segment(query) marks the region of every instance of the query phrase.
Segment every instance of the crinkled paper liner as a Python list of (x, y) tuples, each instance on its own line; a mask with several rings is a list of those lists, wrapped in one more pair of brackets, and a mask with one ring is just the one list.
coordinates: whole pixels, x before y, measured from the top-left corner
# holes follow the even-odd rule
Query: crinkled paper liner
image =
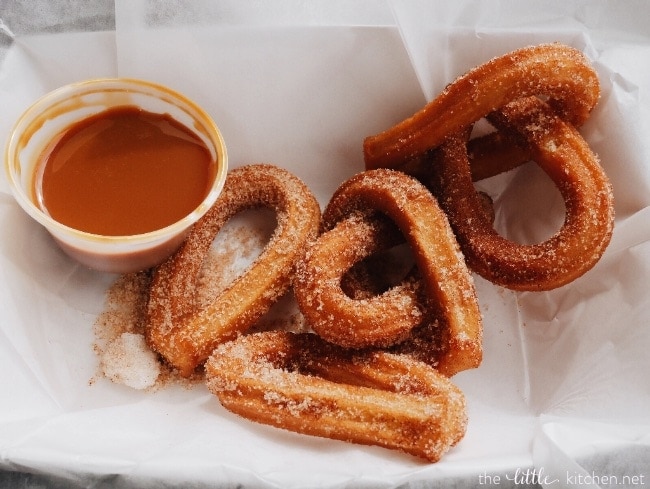
[[(504, 487), (608, 487), (619, 481), (650, 483), (648, 348), (650, 344), (648, 282), (650, 262), (649, 225), (650, 44), (644, 21), (650, 7), (645, 2), (496, 2), (363, 1), (354, 7), (344, 2), (285, 2), (285, 10), (235, 2), (140, 2), (116, 1), (114, 18), (94, 3), (65, 23), (37, 24), (62, 13), (75, 2), (45, 2), (33, 21), (18, 10), (0, 14), (0, 30), (5, 39), (0, 77), (3, 134), (7, 135), (15, 118), (40, 95), (68, 82), (103, 76), (141, 77), (168, 85), (192, 97), (212, 114), (224, 133), (232, 166), (269, 161), (293, 171), (310, 185), (323, 205), (342, 180), (363, 169), (360, 141), (413, 113), (458, 75), (489, 58), (529, 44), (560, 41), (582, 50), (593, 62), (602, 82), (602, 101), (582, 130), (614, 184), (617, 218), (612, 243), (595, 269), (563, 289), (542, 293), (512, 293), (476, 278), (485, 331), (483, 366), (454, 378), (468, 396), (470, 421), (467, 437), (440, 462), (432, 465), (386, 450), (306, 437), (248, 423), (228, 413), (202, 386), (174, 386), (154, 392), (139, 392), (98, 377), (92, 325), (104, 306), (104, 293), (115, 278), (83, 269), (64, 257), (44, 231), (16, 206), (5, 180), (1, 180), (0, 302), (0, 468), (41, 474), (49, 482), (74, 486), (153, 487), (163, 482), (169, 486), (324, 487), (475, 487), (480, 484)], [(519, 240), (542, 239), (560, 224), (563, 214), (560, 197), (533, 165), (482, 184), (497, 202), (497, 229)]]

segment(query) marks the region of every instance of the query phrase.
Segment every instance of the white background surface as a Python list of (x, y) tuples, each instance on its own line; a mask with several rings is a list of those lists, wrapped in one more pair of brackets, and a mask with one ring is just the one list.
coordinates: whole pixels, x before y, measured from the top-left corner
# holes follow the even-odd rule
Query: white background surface
[[(589, 55), (600, 77), (604, 96), (582, 133), (598, 154), (614, 185), (617, 217), (613, 241), (596, 269), (569, 286), (547, 293), (512, 293), (476, 278), (485, 326), (484, 363), (480, 368), (454, 377), (469, 399), (470, 426), (464, 441), (435, 466), (385, 450), (305, 437), (247, 423), (226, 412), (204, 388), (169, 388), (151, 395), (101, 380), (89, 386), (98, 362), (91, 349), (93, 320), (103, 307), (104, 291), (114, 278), (77, 267), (56, 249), (47, 235), (16, 206), (4, 179), (0, 181), (0, 389), (0, 467), (58, 476), (76, 487), (94, 484), (153, 486), (162, 480), (171, 485), (235, 485), (273, 487), (386, 487), (436, 485), (453, 478), (459, 485), (476, 486), (482, 473), (513, 476), (518, 468), (535, 467), (566, 483), (566, 473), (644, 475), (649, 485), (650, 368), (647, 289), (650, 263), (649, 222), (650, 39), (641, 20), (650, 7), (642, 2), (453, 2), (380, 1), (348, 2), (174, 2), (116, 1), (114, 26), (103, 2), (90, 2), (68, 18), (70, 2), (42, 2), (35, 17), (21, 11), (21, 2), (9, 2), (0, 17), (6, 47), (0, 72), (1, 132), (7, 135), (14, 120), (35, 98), (63, 84), (100, 75), (148, 78), (185, 93), (207, 109), (223, 130), (232, 166), (269, 161), (293, 171), (308, 183), (323, 205), (342, 180), (363, 169), (361, 146), (363, 137), (386, 128), (417, 110), (456, 76), (493, 56), (533, 43), (561, 40)], [(497, 202), (497, 226), (506, 234), (524, 239), (547, 234), (563, 218), (561, 202), (535, 167), (525, 168), (485, 185)]]

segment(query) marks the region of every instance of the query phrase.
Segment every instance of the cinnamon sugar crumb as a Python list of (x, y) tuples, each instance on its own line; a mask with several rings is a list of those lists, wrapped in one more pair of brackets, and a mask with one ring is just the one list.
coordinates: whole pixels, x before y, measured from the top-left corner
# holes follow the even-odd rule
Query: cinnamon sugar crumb
[(147, 389), (154, 386), (161, 372), (161, 366), (154, 352), (149, 349), (142, 334), (125, 332), (110, 343), (104, 351), (101, 358), (101, 365), (104, 375), (115, 383), (123, 384), (129, 387), (140, 390)]

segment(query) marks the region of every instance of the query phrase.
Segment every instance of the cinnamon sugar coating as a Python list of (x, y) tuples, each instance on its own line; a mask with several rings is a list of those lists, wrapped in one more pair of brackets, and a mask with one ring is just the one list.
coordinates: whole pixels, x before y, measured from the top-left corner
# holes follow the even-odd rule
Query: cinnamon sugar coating
[(449, 379), (425, 364), (407, 356), (381, 352), (355, 352), (327, 343), (312, 333), (266, 332), (247, 335), (219, 346), (206, 363), (207, 386), (220, 400), (224, 407), (247, 419), (300, 433), (399, 450), (433, 462), (437, 461), (465, 435), (467, 419), (464, 395)]
[[(317, 235), (320, 218), (319, 204), (305, 184), (287, 171), (273, 165), (259, 164), (238, 168), (229, 173), (220, 197), (210, 210), (193, 228), (183, 245), (173, 256), (154, 271), (150, 291), (145, 332), (148, 344), (184, 376), (189, 376), (212, 352), (217, 345), (249, 329), (291, 285), (295, 262), (303, 255), (307, 243)], [(196, 286), (202, 264), (215, 237), (224, 224), (239, 211), (262, 206), (274, 209), (277, 215), (277, 227), (261, 254), (242, 275), (237, 278), (206, 307), (197, 309)]]
[[(533, 291), (548, 290), (568, 284), (588, 271), (598, 262), (610, 241), (614, 223), (614, 211), (612, 187), (596, 156), (576, 129), (589, 117), (601, 94), (597, 74), (584, 55), (573, 48), (559, 44), (543, 44), (520, 49), (493, 59), (472, 69), (452, 82), (432, 101), (411, 117), (378, 135), (369, 137), (363, 142), (366, 168), (388, 167), (399, 168), (423, 181), (436, 196), (448, 216), (470, 268), (493, 283), (515, 290)], [(476, 194), (473, 182), (511, 169), (533, 159), (555, 183), (565, 201), (566, 217), (561, 229), (545, 242), (521, 246), (501, 236), (494, 230), (490, 202)], [(493, 134), (469, 140), (473, 124), (485, 117), (496, 129)]]
[(463, 130), (469, 125), (514, 100), (528, 96), (544, 96), (561, 117), (578, 127), (588, 118), (600, 95), (600, 87), (597, 75), (584, 55), (579, 51), (571, 47), (556, 43), (526, 47), (492, 59), (460, 76), (446, 87), (441, 94), (415, 114), (383, 132), (365, 139), (363, 145), (366, 167), (370, 169), (379, 167), (400, 168), (414, 158), (441, 144), (446, 137)]
[(356, 264), (362, 260), (401, 242), (403, 238), (391, 222), (378, 215), (365, 215), (361, 213), (354, 213), (320, 236), (308, 249), (304, 259), (298, 263), (294, 291), (297, 302), (310, 327), (323, 338), (345, 347), (359, 348), (372, 346), (385, 347), (405, 339), (413, 328), (422, 322), (424, 314), (423, 306), (418, 295), (419, 281), (409, 280), (400, 283), (380, 294), (369, 294), (365, 297), (360, 297), (359, 286), (348, 283), (344, 291), (346, 273)]
[[(323, 234), (310, 247), (303, 260), (299, 262), (294, 288), (297, 301), (310, 326), (321, 336), (331, 342), (348, 347), (388, 346), (408, 338), (412, 330), (432, 315), (421, 311), (434, 310), (446, 326), (445, 343), (437, 345), (436, 358), (431, 360), (447, 375), (478, 366), (482, 357), (482, 322), (473, 281), (446, 217), (429, 191), (415, 179), (397, 171), (385, 169), (364, 171), (341, 184), (323, 212)], [(364, 300), (348, 298), (341, 289), (341, 276), (357, 260), (369, 254), (369, 248), (356, 254), (349, 250), (350, 244), (371, 243), (381, 234), (379, 217), (364, 217), (370, 212), (378, 213), (393, 221), (411, 248), (420, 280), (411, 284), (407, 282), (376, 297)], [(422, 286), (421, 293), (414, 286)]]
[(534, 96), (517, 100), (490, 115), (489, 119), (501, 132), (516, 141), (546, 173), (556, 185), (565, 201), (566, 216), (563, 225), (554, 235), (541, 243), (524, 245), (513, 242), (499, 235), (480, 210), (481, 204), (473, 187), (465, 139), (461, 136), (450, 137), (434, 155), (431, 164), (431, 184), (448, 216), (471, 268), (489, 281), (511, 289), (535, 291), (552, 289), (568, 284), (591, 269), (599, 260), (610, 241), (614, 223), (614, 211), (612, 187), (596, 156), (574, 126), (560, 118), (549, 105)]

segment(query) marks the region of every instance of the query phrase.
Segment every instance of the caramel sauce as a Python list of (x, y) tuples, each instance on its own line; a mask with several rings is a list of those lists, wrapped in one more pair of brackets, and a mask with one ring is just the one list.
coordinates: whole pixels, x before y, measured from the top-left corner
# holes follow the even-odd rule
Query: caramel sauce
[(107, 110), (75, 124), (56, 138), (41, 155), (34, 180), (34, 191), (36, 200), (42, 209), (58, 222), (81, 231), (108, 236), (122, 236), (140, 234), (163, 228), (185, 217), (198, 207), (209, 191), (216, 175), (217, 164), (206, 145), (190, 130), (167, 115), (151, 113), (132, 106), (126, 106)]

